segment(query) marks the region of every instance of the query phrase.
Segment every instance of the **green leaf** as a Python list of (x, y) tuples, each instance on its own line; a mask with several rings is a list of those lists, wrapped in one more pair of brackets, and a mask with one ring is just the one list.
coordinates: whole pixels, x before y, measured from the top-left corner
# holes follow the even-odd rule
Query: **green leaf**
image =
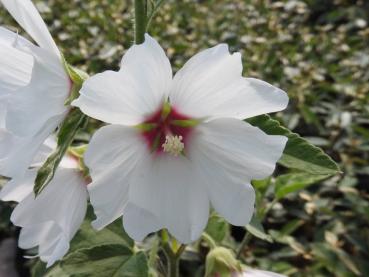
[(212, 213), (209, 218), (208, 224), (205, 231), (208, 235), (212, 237), (212, 239), (219, 243), (223, 241), (228, 233), (229, 233), (229, 226), (227, 222), (220, 216), (217, 213), (213, 212)]
[(31, 270), (31, 276), (34, 277), (69, 277), (70, 275), (66, 273), (66, 272), (62, 270), (59, 264), (57, 264), (46, 270), (45, 264), (43, 263), (40, 260), (35, 263)]
[(316, 183), (329, 177), (331, 175), (313, 175), (309, 173), (291, 173), (289, 174), (281, 175), (276, 178), (275, 189), (275, 195), (277, 199), (280, 199), (287, 195), (287, 194), (292, 193), (307, 187), (308, 186)]
[(84, 125), (87, 120), (87, 117), (81, 113), (79, 109), (72, 109), (59, 128), (57, 146), (56, 150), (50, 155), (46, 161), (39, 170), (35, 181), (34, 192), (36, 196), (43, 190), (52, 179), (58, 166), (69, 146), (71, 144), (76, 133), (79, 128)]
[(283, 135), (288, 137), (288, 141), (283, 154), (279, 162), (282, 165), (288, 168), (298, 169), (311, 174), (324, 175), (333, 175), (340, 172), (338, 165), (326, 154), (319, 148), (313, 145), (295, 133), (280, 125), (278, 121), (271, 119), (271, 117), (267, 115), (263, 115), (255, 117), (246, 120), (251, 124), (258, 127), (268, 134), (271, 135)]
[(136, 277), (143, 277), (148, 276), (148, 269), (146, 256), (143, 252), (133, 253), (131, 249), (121, 244), (107, 244), (81, 249), (74, 252), (67, 256), (61, 263), (61, 268), (66, 272), (70, 274), (69, 276), (82, 277), (84, 276), (89, 277), (113, 276)]
[(280, 233), (285, 236), (288, 235), (290, 235), (300, 227), (304, 224), (304, 221), (300, 219), (293, 219), (295, 220), (290, 220), (280, 229)]
[(254, 236), (262, 240), (270, 242), (270, 243), (274, 241), (273, 240), (271, 236), (265, 233), (265, 231), (260, 221), (254, 216), (250, 222), (246, 227), (246, 230), (252, 234)]
[(308, 252), (305, 246), (298, 241), (292, 236), (283, 234), (282, 232), (275, 230), (269, 230), (269, 232), (270, 234), (273, 239), (274, 240), (280, 243), (288, 245), (295, 251), (300, 254), (306, 255)]
[[(355, 274), (354, 274), (348, 269), (346, 264), (340, 258), (327, 244), (319, 243), (313, 243), (311, 246), (312, 250), (311, 252), (315, 260), (322, 264), (327, 269), (335, 276), (339, 277), (343, 277), (360, 276)], [(353, 271), (357, 271), (355, 264), (350, 260), (350, 265), (352, 269), (356, 269)], [(347, 264), (347, 259), (346, 262)]]

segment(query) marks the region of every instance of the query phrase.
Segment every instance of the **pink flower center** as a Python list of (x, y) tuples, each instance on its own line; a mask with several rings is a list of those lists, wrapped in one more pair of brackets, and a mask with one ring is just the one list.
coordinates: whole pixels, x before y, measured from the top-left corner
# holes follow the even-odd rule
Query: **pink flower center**
[(157, 153), (168, 152), (176, 156), (188, 143), (193, 128), (197, 123), (197, 121), (180, 113), (174, 108), (167, 103), (166, 103), (156, 112), (147, 118), (144, 123), (140, 125), (141, 133), (151, 151)]

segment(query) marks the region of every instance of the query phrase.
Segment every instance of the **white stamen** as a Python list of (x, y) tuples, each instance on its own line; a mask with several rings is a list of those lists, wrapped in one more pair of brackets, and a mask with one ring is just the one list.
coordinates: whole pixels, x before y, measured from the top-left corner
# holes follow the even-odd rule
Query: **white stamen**
[(163, 151), (173, 155), (176, 156), (177, 156), (182, 152), (184, 148), (184, 144), (182, 141), (183, 138), (184, 137), (175, 135), (176, 136), (168, 135), (167, 134), (165, 142), (162, 145)]

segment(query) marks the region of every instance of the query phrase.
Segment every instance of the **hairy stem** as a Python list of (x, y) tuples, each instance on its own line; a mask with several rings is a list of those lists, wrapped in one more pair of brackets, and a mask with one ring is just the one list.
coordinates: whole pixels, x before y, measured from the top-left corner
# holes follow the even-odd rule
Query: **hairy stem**
[(169, 243), (169, 236), (166, 230), (162, 230), (161, 235), (161, 240), (162, 248), (166, 258), (167, 262), (167, 276), (170, 277), (179, 277), (179, 262), (181, 254), (184, 252), (186, 245), (182, 244), (178, 247), (178, 249), (174, 251), (170, 244)]
[(134, 4), (135, 24), (135, 29), (134, 27), (135, 35), (135, 44), (141, 44), (144, 42), (145, 38), (144, 38), (146, 27), (146, 19), (147, 21), (146, 12), (146, 0), (134, 0)]

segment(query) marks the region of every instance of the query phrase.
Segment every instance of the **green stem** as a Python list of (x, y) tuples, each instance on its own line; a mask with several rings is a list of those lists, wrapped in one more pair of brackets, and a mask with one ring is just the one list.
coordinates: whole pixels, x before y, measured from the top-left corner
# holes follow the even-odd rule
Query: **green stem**
[(174, 255), (167, 249), (168, 250), (164, 250), (165, 255), (167, 260), (167, 276), (170, 277), (178, 277), (179, 275), (179, 259), (176, 259)]
[(144, 38), (146, 27), (146, 0), (134, 0), (135, 23), (135, 44), (141, 44), (144, 42), (145, 38)]
[(242, 241), (238, 249), (236, 254), (236, 258), (239, 259), (241, 257), (244, 250), (246, 246), (247, 246), (250, 241), (252, 237), (251, 233), (247, 232)]
[(169, 243), (169, 238), (168, 234), (166, 230), (162, 230), (161, 234), (161, 238), (162, 248), (167, 260), (167, 277), (179, 277), (179, 262), (181, 254), (183, 253), (186, 247), (186, 245), (182, 244), (180, 246), (176, 252), (174, 252), (170, 244)]

